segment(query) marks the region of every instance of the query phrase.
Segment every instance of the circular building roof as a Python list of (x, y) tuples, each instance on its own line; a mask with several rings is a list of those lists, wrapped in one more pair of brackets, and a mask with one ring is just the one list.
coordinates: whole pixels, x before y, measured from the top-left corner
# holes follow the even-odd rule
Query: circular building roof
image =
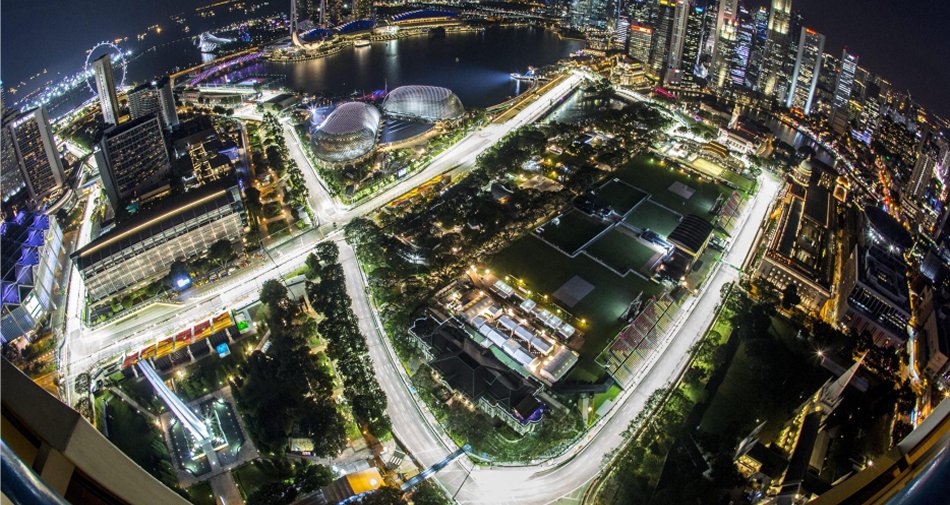
[(909, 233), (905, 230), (901, 224), (881, 208), (874, 206), (867, 206), (864, 211), (865, 215), (870, 226), (879, 234), (892, 245), (902, 250), (905, 250), (913, 245), (913, 240)]
[(380, 122), (380, 113), (374, 106), (360, 102), (348, 102), (337, 107), (312, 133), (312, 138), (315, 148), (315, 154), (320, 158), (327, 161), (336, 162), (348, 161), (361, 157), (370, 151), (375, 145)]
[(446, 88), (431, 86), (412, 85), (395, 88), (391, 91), (383, 102), (382, 107), (385, 113), (400, 116), (404, 116), (431, 121), (437, 121), (457, 118), (464, 114), (464, 108), (461, 102), (453, 92)]

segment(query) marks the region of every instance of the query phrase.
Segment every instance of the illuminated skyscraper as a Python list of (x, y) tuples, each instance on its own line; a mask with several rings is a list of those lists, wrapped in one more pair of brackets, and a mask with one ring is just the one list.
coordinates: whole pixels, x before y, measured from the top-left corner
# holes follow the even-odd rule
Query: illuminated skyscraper
[(571, 7), (571, 23), (575, 28), (582, 29), (589, 29), (606, 30), (608, 26), (608, 12), (606, 0), (573, 0)]
[(719, 0), (718, 7), (716, 10), (716, 21), (714, 27), (714, 31), (712, 31), (712, 35), (707, 42), (707, 50), (711, 55), (716, 55), (716, 45), (723, 29), (728, 20), (735, 20), (738, 15), (738, 0)]
[(701, 53), (702, 48), (703, 26), (705, 17), (705, 13), (703, 8), (697, 5), (690, 8), (690, 13), (687, 23), (681, 67), (683, 71), (683, 75), (687, 77), (696, 75), (697, 66)]
[(649, 64), (654, 74), (663, 77), (666, 64), (669, 55), (669, 51), (673, 28), (675, 13), (675, 0), (658, 0), (654, 18), (654, 30), (651, 47), (649, 60)]
[(730, 72), (736, 45), (736, 33), (737, 25), (735, 20), (727, 20), (720, 35), (719, 40), (716, 45), (716, 54), (713, 60), (713, 65), (710, 72), (710, 83), (715, 87), (721, 89), (729, 82)]
[(790, 89), (786, 102), (786, 107), (801, 109), (805, 115), (810, 114), (821, 67), (825, 36), (807, 28), (801, 30), (795, 66), (790, 84)]
[(683, 52), (687, 30), (688, 21), (691, 10), (689, 4), (689, 0), (675, 0), (674, 13), (670, 36), (670, 41), (667, 58), (665, 82), (678, 82), (682, 75)]
[(165, 191), (169, 185), (168, 177), (171, 167), (158, 116), (153, 114), (130, 121), (118, 126), (114, 126), (104, 131), (96, 155), (96, 160), (99, 167), (104, 189), (113, 207), (117, 212), (122, 209), (133, 199), (138, 198), (145, 200)]
[(638, 24), (633, 24), (629, 26), (628, 37), (628, 55), (646, 65), (649, 61), (650, 51), (652, 43), (653, 33), (653, 29), (649, 26)]
[(105, 123), (114, 125), (118, 124), (119, 112), (119, 105), (116, 93), (115, 83), (110, 54), (107, 53), (93, 61), (93, 69), (98, 96), (103, 116)]
[(835, 87), (833, 106), (836, 109), (845, 108), (850, 98), (855, 77), (855, 73), (858, 65), (859, 57), (854, 54), (848, 53), (847, 48), (842, 50), (841, 65), (838, 75)]
[(626, 16), (619, 16), (616, 21), (614, 30), (613, 43), (613, 47), (622, 50), (626, 50), (630, 21)]
[(763, 62), (759, 80), (759, 87), (765, 95), (780, 98), (784, 93), (784, 84), (788, 81), (785, 72), (785, 62), (787, 55), (791, 13), (791, 0), (772, 0), (768, 26), (768, 30)]
[(14, 158), (19, 169), (31, 198), (38, 201), (62, 186), (64, 179), (64, 170), (44, 105), (20, 116), (3, 126), (6, 131), (3, 136), (5, 141), (3, 147), (5, 151), (12, 145), (13, 159), (4, 154), (4, 170)]
[(750, 86), (746, 76), (755, 35), (755, 29), (751, 18), (744, 12), (738, 17), (736, 29), (736, 38), (734, 50), (731, 57), (730, 74), (730, 79), (735, 86)]
[[(850, 101), (855, 79), (855, 74), (858, 67), (858, 56), (850, 53), (844, 48), (842, 54), (834, 90), (831, 121), (833, 130), (840, 134), (847, 130), (851, 112)], [(877, 91), (865, 102), (865, 106), (869, 106), (878, 112), (880, 108), (877, 102)]]
[(164, 127), (169, 130), (179, 123), (173, 94), (169, 79), (165, 77), (162, 81), (147, 83), (137, 87), (128, 93), (130, 116), (132, 120), (154, 113), (159, 113)]

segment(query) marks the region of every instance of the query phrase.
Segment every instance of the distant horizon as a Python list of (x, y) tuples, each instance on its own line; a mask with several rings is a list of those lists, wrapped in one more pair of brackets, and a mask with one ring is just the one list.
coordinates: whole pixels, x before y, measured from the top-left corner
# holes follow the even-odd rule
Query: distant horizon
[[(825, 52), (838, 57), (845, 46), (860, 57), (860, 66), (882, 77), (898, 88), (906, 89), (924, 108), (950, 121), (950, 100), (944, 95), (950, 86), (950, 39), (941, 24), (950, 17), (950, 2), (936, 2), (928, 0), (909, 0), (897, 2), (890, 0), (792, 0), (792, 9), (802, 11), (806, 25), (826, 36)], [(78, 3), (68, 0), (43, 0), (44, 16), (34, 15), (35, 3), (24, 0), (8, 0), (0, 4), (0, 18), (4, 29), (0, 31), (0, 74), (6, 90), (46, 68), (50, 78), (59, 73), (66, 75), (79, 71), (87, 50), (100, 41), (129, 36), (128, 46), (150, 47), (156, 42), (167, 42), (165, 38), (146, 39), (144, 45), (134, 40), (134, 36), (155, 23), (169, 28), (169, 17), (175, 14), (193, 12), (195, 7), (208, 4), (208, 0), (166, 0), (162, 2), (137, 2), (137, 8), (128, 8), (129, 1), (105, 0)], [(769, 0), (750, 0), (745, 2), (750, 11), (770, 4)], [(278, 0), (269, 8), (284, 12), (280, 5), (290, 0)], [(19, 99), (16, 95), (6, 94), (10, 104)], [(36, 33), (44, 33), (42, 43), (36, 43)], [(81, 29), (76, 29), (76, 19), (81, 19)]]

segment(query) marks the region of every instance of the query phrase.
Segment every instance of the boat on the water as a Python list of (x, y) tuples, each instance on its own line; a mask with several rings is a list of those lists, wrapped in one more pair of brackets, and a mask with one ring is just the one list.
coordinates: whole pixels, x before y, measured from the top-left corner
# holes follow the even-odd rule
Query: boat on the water
[(359, 48), (370, 47), (370, 41), (367, 39), (359, 39), (354, 42), (354, 47)]

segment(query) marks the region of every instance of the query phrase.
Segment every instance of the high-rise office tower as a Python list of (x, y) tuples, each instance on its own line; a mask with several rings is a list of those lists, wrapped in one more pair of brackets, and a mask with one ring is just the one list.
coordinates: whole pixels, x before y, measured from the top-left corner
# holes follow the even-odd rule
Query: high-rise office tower
[(858, 66), (859, 57), (848, 52), (847, 48), (843, 48), (840, 63), (840, 67), (835, 85), (832, 106), (832, 126), (835, 131), (842, 134), (846, 129), (850, 118), (850, 108), (849, 104)]
[(179, 124), (173, 93), (169, 79), (165, 77), (161, 81), (148, 83), (139, 86), (128, 92), (130, 116), (132, 120), (155, 113), (159, 113), (164, 127), (170, 130)]
[(702, 48), (703, 26), (705, 18), (705, 9), (697, 5), (690, 8), (690, 12), (686, 28), (681, 66), (684, 76), (690, 79), (697, 74), (697, 66), (701, 54)]
[(7, 126), (15, 117), (14, 111), (4, 111), (3, 126), (0, 130), (0, 135), (2, 135), (2, 142), (0, 142), (0, 170), (0, 196), (5, 203), (26, 188), (26, 183), (20, 170), (15, 150), (13, 146), (13, 139), (11, 131)]
[(654, 75), (663, 77), (667, 61), (672, 34), (675, 14), (675, 0), (658, 0), (654, 17), (654, 30), (650, 53), (649, 64)]
[(742, 8), (737, 19), (736, 32), (736, 40), (729, 72), (731, 82), (736, 86), (750, 86), (746, 76), (755, 35), (755, 30), (752, 18)]
[(608, 9), (606, 0), (573, 0), (571, 7), (571, 25), (578, 29), (587, 29), (606, 30), (608, 26)]
[(625, 16), (622, 15), (617, 18), (614, 29), (614, 34), (612, 40), (612, 46), (617, 49), (625, 51), (627, 47), (627, 42), (630, 24), (629, 19)]
[(764, 44), (767, 39), (769, 18), (769, 10), (764, 6), (760, 6), (753, 15), (753, 22), (756, 33), (756, 38), (760, 43)]
[(679, 82), (683, 72), (682, 68), (683, 54), (687, 29), (688, 21), (691, 11), (689, 4), (689, 0), (674, 0), (674, 13), (667, 58), (666, 59), (666, 74), (663, 82), (672, 83)]
[(707, 42), (707, 50), (709, 54), (716, 55), (716, 45), (724, 26), (728, 20), (736, 20), (738, 15), (738, 0), (719, 0), (718, 6), (715, 11), (716, 13), (716, 19), (712, 35)]
[(168, 178), (171, 167), (160, 123), (157, 114), (152, 114), (109, 128), (103, 132), (96, 158), (105, 191), (113, 207), (117, 212), (126, 207), (131, 200), (135, 198), (146, 200), (168, 188), (169, 184)]
[(105, 123), (113, 125), (118, 124), (119, 114), (119, 105), (116, 93), (115, 83), (110, 54), (106, 53), (93, 61), (93, 69), (98, 96), (103, 116)]
[(9, 151), (12, 146), (12, 158), (8, 158), (8, 154), (4, 154), (4, 169), (14, 159), (31, 198), (37, 202), (62, 186), (64, 179), (64, 171), (62, 163), (49, 122), (45, 106), (40, 106), (4, 124), (4, 151)]
[(859, 59), (857, 55), (848, 52), (847, 48), (843, 48), (840, 63), (841, 66), (836, 81), (834, 94), (833, 107), (837, 109), (845, 107), (850, 99)]
[(759, 87), (766, 96), (779, 97), (784, 94), (784, 85), (788, 78), (784, 75), (788, 49), (788, 39), (790, 27), (791, 9), (791, 0), (772, 0), (768, 26), (768, 30), (759, 82)]
[(804, 28), (801, 32), (795, 65), (786, 102), (786, 107), (799, 109), (806, 115), (811, 113), (814, 96), (819, 77), (822, 61), (825, 40), (825, 36), (808, 28)]
[(909, 179), (902, 194), (902, 198), (915, 200), (924, 196), (931, 179), (946, 168), (950, 168), (950, 144), (944, 139), (935, 136), (927, 133), (920, 145), (918, 157), (915, 163)]
[(716, 54), (713, 59), (713, 64), (710, 73), (710, 82), (715, 88), (722, 89), (729, 82), (730, 68), (733, 61), (733, 56), (735, 52), (737, 24), (735, 20), (730, 19), (723, 25), (723, 29), (719, 36), (719, 40), (716, 45)]
[(633, 24), (629, 26), (628, 37), (628, 55), (646, 65), (649, 61), (650, 51), (652, 45), (653, 29), (649, 26), (638, 24)]

